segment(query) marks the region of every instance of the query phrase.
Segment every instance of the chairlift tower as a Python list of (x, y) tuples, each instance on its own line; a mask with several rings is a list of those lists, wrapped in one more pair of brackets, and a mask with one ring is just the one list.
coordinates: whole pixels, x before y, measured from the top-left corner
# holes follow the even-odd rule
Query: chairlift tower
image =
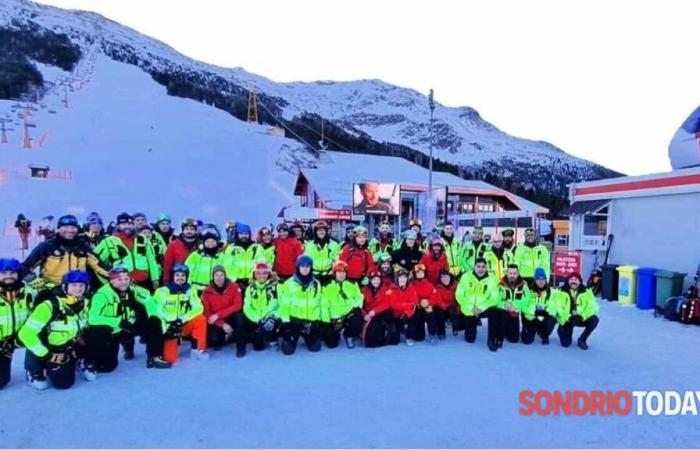
[(249, 93), (248, 100), (247, 123), (253, 123), (257, 124), (259, 123), (257, 107), (257, 99), (256, 95), (255, 88), (252, 82), (248, 86)]

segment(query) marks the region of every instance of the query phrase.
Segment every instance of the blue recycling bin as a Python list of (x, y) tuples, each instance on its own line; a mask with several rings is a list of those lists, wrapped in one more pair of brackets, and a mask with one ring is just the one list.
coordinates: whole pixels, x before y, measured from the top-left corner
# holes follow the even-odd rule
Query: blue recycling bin
[(655, 268), (645, 267), (637, 268), (636, 275), (637, 273), (637, 299), (636, 304), (639, 309), (645, 310), (654, 308), (656, 304), (656, 278), (654, 274), (659, 270)]

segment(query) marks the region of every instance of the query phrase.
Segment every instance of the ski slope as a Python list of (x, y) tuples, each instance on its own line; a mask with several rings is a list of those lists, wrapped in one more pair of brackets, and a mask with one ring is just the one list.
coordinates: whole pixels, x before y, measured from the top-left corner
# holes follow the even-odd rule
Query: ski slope
[(286, 357), (277, 352), (249, 353), (244, 359), (236, 359), (230, 346), (214, 354), (209, 362), (194, 361), (185, 355), (172, 370), (146, 369), (143, 353), (130, 362), (122, 362), (115, 373), (102, 375), (92, 384), (79, 380), (71, 390), (37, 392), (23, 383), (22, 352), (17, 352), (13, 367), (13, 379), (0, 395), (9, 407), (0, 425), (3, 447), (172, 447), (176, 448), (229, 447), (313, 448), (324, 447), (402, 447), (417, 448), (494, 447), (541, 448), (564, 447), (659, 448), (696, 446), (700, 439), (697, 417), (606, 416), (562, 417), (519, 416), (518, 392), (525, 389), (536, 390), (691, 390), (696, 389), (700, 362), (694, 355), (700, 329), (653, 318), (650, 313), (605, 302), (601, 306), (601, 324), (590, 340), (590, 351), (560, 347), (555, 334), (549, 347), (506, 343), (504, 349), (494, 354), (485, 348), (485, 328), (480, 328), (477, 342), (471, 345), (451, 336), (434, 348), (426, 343), (376, 349), (325, 349), (312, 355), (302, 345), (294, 356)]

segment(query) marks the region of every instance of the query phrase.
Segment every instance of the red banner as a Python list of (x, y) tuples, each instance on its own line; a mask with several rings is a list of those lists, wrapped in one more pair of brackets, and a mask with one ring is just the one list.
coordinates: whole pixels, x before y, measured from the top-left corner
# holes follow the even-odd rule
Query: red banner
[(319, 209), (318, 214), (318, 219), (337, 220), (352, 220), (352, 210), (346, 209)]
[(581, 257), (579, 252), (573, 251), (560, 251), (554, 253), (553, 272), (554, 275), (560, 277), (567, 277), (570, 273), (575, 272), (581, 273)]

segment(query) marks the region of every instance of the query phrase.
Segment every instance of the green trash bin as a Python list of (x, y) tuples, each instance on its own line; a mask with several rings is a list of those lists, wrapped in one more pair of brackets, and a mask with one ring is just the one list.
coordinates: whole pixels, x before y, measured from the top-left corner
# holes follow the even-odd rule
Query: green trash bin
[(619, 266), (617, 270), (619, 274), (618, 291), (618, 302), (621, 304), (634, 304), (636, 301), (636, 274), (637, 266), (625, 265), (627, 266)]
[(683, 282), (687, 274), (678, 272), (660, 270), (654, 273), (656, 280), (656, 306), (658, 310), (663, 309), (665, 303), (668, 298), (680, 296), (683, 294)]

